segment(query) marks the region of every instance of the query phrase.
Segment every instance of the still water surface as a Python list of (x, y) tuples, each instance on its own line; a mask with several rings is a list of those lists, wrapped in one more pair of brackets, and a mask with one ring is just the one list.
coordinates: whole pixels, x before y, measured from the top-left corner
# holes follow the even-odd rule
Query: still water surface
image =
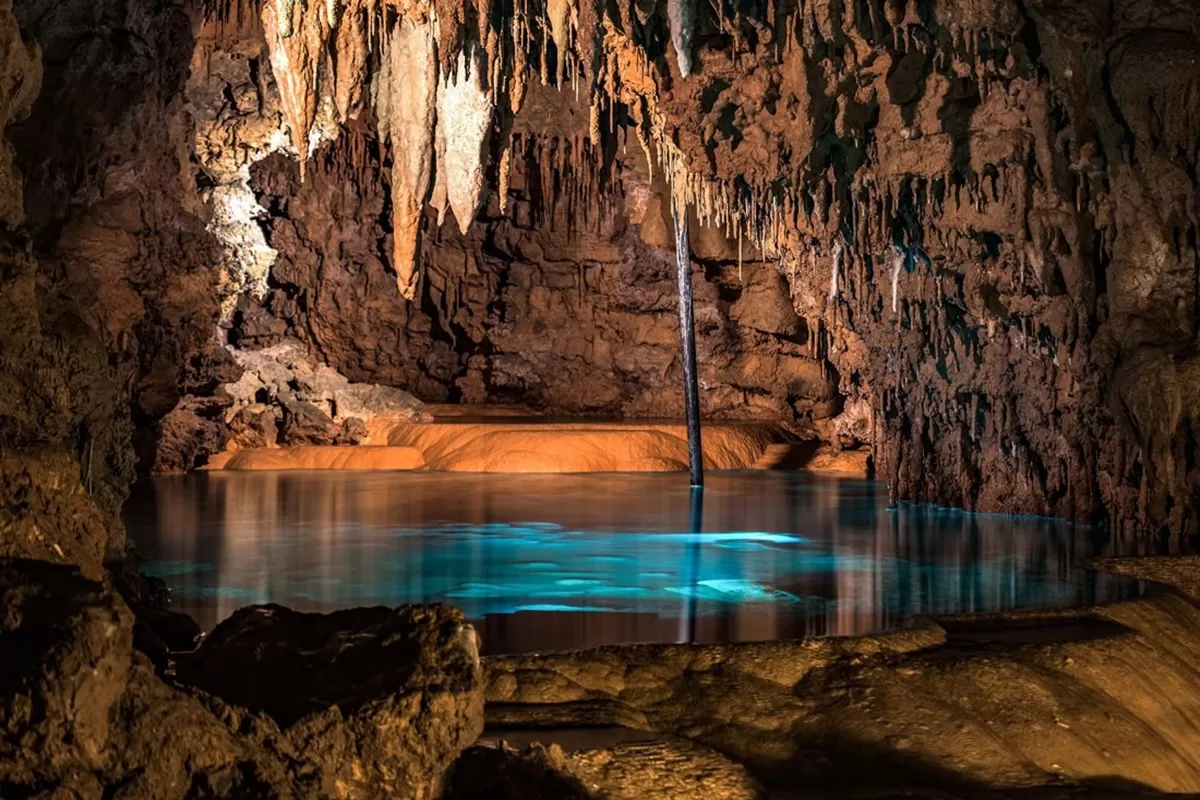
[(274, 602), (305, 610), (442, 601), (461, 607), (477, 624), (487, 653), (658, 641), (720, 642), (866, 633), (902, 627), (916, 615), (1082, 605), (1137, 593), (1136, 582), (1075, 569), (1074, 563), (1107, 550), (1102, 533), (1053, 520), (964, 514), (922, 507), (887, 508), (884, 484), (783, 473), (711, 474), (701, 509), (694, 505), (684, 477), (677, 475), (483, 475), (360, 472), (213, 473), (156, 479), (138, 486), (125, 514), (129, 532), (148, 561), (145, 571), (163, 578), (172, 589), (175, 607), (196, 617), (206, 631), (244, 604)]

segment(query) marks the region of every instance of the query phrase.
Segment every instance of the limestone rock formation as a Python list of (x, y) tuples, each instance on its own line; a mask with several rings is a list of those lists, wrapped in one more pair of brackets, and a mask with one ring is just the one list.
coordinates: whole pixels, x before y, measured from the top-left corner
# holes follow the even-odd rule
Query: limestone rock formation
[(1124, 791), (1197, 792), (1200, 788), (1194, 731), (1200, 617), (1192, 600), (1176, 594), (1157, 595), (1079, 611), (965, 617), (883, 637), (727, 646), (638, 646), (574, 653), (485, 658), (489, 703), (504, 703), (505, 725), (535, 728), (545, 712), (562, 727), (573, 704), (588, 706), (605, 701), (629, 706), (629, 715), (643, 714), (651, 731), (684, 734), (750, 767), (759, 778), (778, 784), (839, 787), (913, 787), (1017, 789), (1063, 783), (1100, 783), (1116, 774), (1129, 783)]
[[(507, 18), (448, 2), (437, 4), (439, 103), (466, 85), (496, 108), (489, 189), (499, 194), (461, 246), (444, 231), (421, 247), (429, 285), (404, 313), (388, 309), (384, 325), (404, 336), (355, 335), (354, 341), (384, 352), (343, 364), (342, 344), (326, 352), (355, 379), (400, 383), (432, 398), (507, 399), (556, 370), (536, 357), (547, 345), (525, 342), (519, 357), (502, 359), (491, 346), (508, 320), (478, 324), (462, 303), (504, 312), (523, 302), (549, 303), (537, 282), (517, 287), (495, 304), (509, 264), (533, 263), (543, 272), (574, 260), (579, 307), (596, 294), (589, 261), (505, 230), (598, 230), (595, 253), (619, 242), (622, 225), (592, 227), (595, 206), (624, 214), (652, 250), (669, 243), (670, 214), (645, 213), (646, 190), (620, 176), (637, 168), (668, 183), (662, 196), (684, 199), (700, 235), (691, 243), (711, 279), (718, 267), (704, 251), (714, 240), (730, 266), (787, 275), (786, 300), (802, 323), (798, 332), (761, 331), (768, 306), (737, 309), (749, 327), (805, 347), (825, 380), (812, 397), (778, 391), (791, 373), (786, 364), (743, 372), (781, 376), (730, 394), (709, 376), (708, 406), (788, 414), (832, 444), (867, 440), (896, 497), (983, 510), (1054, 514), (1183, 538), (1192, 534), (1194, 469), (1183, 454), (1193, 436), (1194, 162), (1200, 130), (1193, 112), (1200, 33), (1184, 5), (1129, 2), (1095, 13), (1044, 2), (832, 3), (814, 0), (783, 9), (668, 2), (607, 7), (560, 2)], [(272, 210), (271, 246), (285, 253), (269, 308), (299, 336), (330, 340), (350, 317), (348, 298), (377, 295), (389, 269), (409, 275), (408, 258), (378, 251), (389, 230), (411, 242), (412, 206), (404, 204), (404, 227), (387, 218), (384, 205), (387, 152), (344, 110), (346, 139), (318, 158), (340, 186), (359, 178), (351, 197), (335, 198), (266, 177), (262, 198)], [(571, 344), (571, 359), (622, 373), (616, 388), (596, 387), (590, 409), (631, 414), (649, 410), (622, 395), (637, 393), (643, 368), (666, 375), (671, 362), (617, 363), (610, 338), (594, 335)], [(450, 179), (473, 175), (482, 161), (472, 142), (466, 170), (445, 171), (444, 107), (439, 113), (431, 212), (445, 210)], [(380, 74), (344, 26), (325, 29), (364, 84)], [(340, 208), (337, 234), (307, 223), (309, 204)], [(321, 268), (353, 243), (354, 279)], [(658, 295), (641, 270), (622, 278), (642, 300)], [(382, 33), (394, 30), (371, 2), (351, 3)], [(309, 99), (332, 89), (291, 64)], [(719, 349), (727, 331), (701, 322), (701, 345)], [(535, 78), (565, 99), (539, 109)], [(652, 263), (646, 252), (618, 248), (618, 261)], [(320, 11), (294, 11), (306, 26), (326, 24)], [(1171, 65), (1169, 81), (1152, 80), (1158, 57)], [(757, 352), (773, 342), (741, 338), (739, 350)], [(670, 38), (675, 69), (653, 49)], [(429, 10), (418, 3), (403, 18), (421, 22)], [(1165, 391), (1143, 393), (1151, 371)], [(440, 227), (431, 214), (417, 226), (429, 234)], [(359, 235), (346, 233), (350, 214), (361, 221)], [(646, 156), (643, 167), (631, 168), (630, 151)], [(546, 408), (581, 409), (552, 398)], [(412, 348), (408, 335), (434, 344)]]
[[(392, 29), (388, 45), (389, 55), (376, 82), (376, 103), (381, 137), (392, 142), (393, 162), (391, 177), (391, 191), (394, 249), (393, 264), (400, 294), (408, 300), (414, 299), (418, 276), (420, 231), (425, 200), (429, 194), (432, 179), (438, 90), (437, 56), (433, 20), (417, 21), (401, 18)], [(441, 172), (447, 167), (439, 162), (437, 169)]]
[[(17, 795), (62, 792), (81, 797), (99, 797), (118, 786), (130, 797), (183, 797), (191, 785), (218, 782), (247, 788), (235, 764), (250, 753), (238, 745), (233, 733), (197, 700), (171, 688), (156, 677), (149, 663), (133, 649), (132, 613), (112, 590), (84, 579), (68, 568), (27, 561), (4, 561), (0, 563), (0, 592), (8, 610), (0, 631), (0, 644), (6, 654), (0, 674), (0, 731), (0, 786)], [(172, 721), (167, 727), (157, 722), (165, 717)]]
[[(235, 360), (244, 372), (235, 383), (225, 385), (224, 392), (233, 400), (227, 416), (231, 417), (245, 409), (276, 403), (282, 410), (286, 426), (288, 416), (306, 419), (317, 438), (307, 438), (302, 434), (287, 443), (314, 442), (326, 435), (315, 430), (322, 427), (331, 432), (333, 423), (353, 419), (366, 424), (378, 419), (398, 421), (422, 422), (431, 419), (422, 403), (404, 391), (381, 385), (353, 383), (334, 369), (323, 364), (314, 364), (303, 344), (295, 340), (287, 340), (277, 345), (257, 351), (241, 350), (232, 351)], [(323, 416), (330, 423), (321, 427), (312, 422), (317, 418), (313, 411)], [(329, 439), (336, 438), (336, 431)]]
[[(448, 225), (423, 243), (424, 281), (420, 307), (395, 296), (388, 284), (388, 266), (376, 248), (387, 194), (374, 160), (363, 184), (347, 162), (358, 148), (372, 149), (364, 133), (323, 148), (300, 186), (295, 165), (277, 155), (252, 170), (261, 203), (279, 210), (269, 223), (267, 239), (279, 252), (266, 305), (292, 336), (299, 337), (349, 378), (405, 387), (427, 401), (519, 402), (553, 414), (666, 419), (682, 415), (673, 265), (670, 254), (648, 244), (648, 223), (633, 227), (618, 219), (591, 228), (571, 229), (562, 209), (539, 208), (538, 188), (566, 174), (541, 174), (536, 157), (515, 156), (510, 181), (511, 215), (487, 209), (465, 238)], [(823, 430), (840, 412), (836, 373), (824, 367), (814, 348), (814, 333), (792, 309), (786, 278), (768, 264), (747, 261), (739, 277), (735, 250), (698, 242), (696, 273), (704, 411), (711, 420), (756, 419), (790, 423), (802, 434)], [(547, 115), (558, 91), (532, 89), (517, 124), (533, 126)], [(646, 201), (663, 204), (663, 187), (657, 183)], [(536, 214), (554, 215), (539, 223)]]
[[(56, 793), (87, 798), (113, 796), (162, 800), (190, 797), (359, 797), (430, 796), (459, 751), (476, 739), (482, 727), (482, 697), (479, 660), (473, 632), (458, 613), (444, 608), (375, 609), (325, 617), (259, 609), (246, 610), (180, 667), (203, 662), (202, 682), (215, 696), (162, 679), (135, 645), (133, 614), (111, 587), (84, 579), (73, 569), (34, 561), (0, 560), (0, 594), (7, 612), (0, 621), (0, 707), (0, 785), (6, 796), (48, 796)], [(308, 645), (308, 660), (298, 661), (288, 649)], [(248, 708), (218, 699), (222, 691)]]
[[(190, 163), (191, 136), (182, 97), (193, 52), (192, 22), (183, 3), (111, 2), (22, 0), (10, 6), (24, 33), (40, 44), (45, 67), (41, 90), (26, 120), (7, 129), (24, 182), (25, 224), (31, 241), (40, 301), (21, 313), (42, 315), (44, 333), (63, 342), (83, 336), (92, 344), (60, 346), (59, 358), (76, 357), (74, 399), (91, 406), (108, 391), (124, 425), (135, 423), (142, 452), (153, 449), (153, 427), (195, 383), (205, 384), (209, 378), (194, 371), (211, 347), (219, 309), (220, 247), (206, 228)], [(105, 506), (115, 517), (129, 479), (129, 432), (119, 433), (121, 457), (110, 456), (100, 437), (90, 467), (93, 487), (114, 484)], [(105, 429), (93, 423), (87, 427), (98, 438)], [(88, 438), (78, 429), (71, 436)]]
[[(825, 3), (762, 9), (679, 3), (606, 7), (565, 2), (505, 15), (484, 4), (324, 4), (212, 2), (193, 20), (181, 3), (20, 1), (5, 18), (4, 122), (23, 116), (37, 75), (35, 38), (45, 52), (45, 88), (23, 123), (8, 126), (48, 314), (79, 317), (103, 350), (112, 386), (129, 387), (143, 466), (153, 464), (158, 435), (182, 429), (181, 415), (160, 424), (194, 385), (224, 383), (199, 372), (241, 294), (266, 298), (268, 326), (244, 330), (259, 345), (285, 331), (323, 348), (332, 365), (357, 381), (397, 385), (431, 400), (519, 400), (566, 413), (674, 414), (665, 264), (669, 215), (645, 212), (644, 195), (676, 190), (691, 206), (694, 254), (716, 291), (717, 324), (700, 319), (708, 412), (723, 416), (775, 416), (834, 444), (866, 442), (896, 497), (979, 509), (1057, 514), (1181, 540), (1193, 534), (1193, 493), (1195, 276), (1196, 24), (1187, 4), (1127, 2), (1105, 10), (1041, 2)], [(441, 121), (473, 124), (460, 169), (448, 170), (445, 127), (428, 103), (430, 81), (408, 81), (414, 146), (392, 129), (382, 63), (404, 58), (395, 36), (435, 23), (421, 38), (420, 77), (435, 50), (439, 105), (462, 91), (464, 114), (441, 111)], [(787, 277), (783, 299), (800, 321), (799, 329), (767, 331), (771, 302), (726, 300), (767, 269)], [(310, 181), (323, 170), (326, 185), (309, 193), (274, 161), (253, 197), (250, 167), (271, 152), (297, 158)], [(390, 306), (379, 287), (411, 281), (421, 263), (429, 275), (408, 309)], [(448, 179), (461, 180), (461, 238), (432, 219), (450, 200)], [(166, 443), (180, 465), (217, 431), (198, 410), (207, 433)], [(655, 188), (622, 177), (635, 171), (674, 185)], [(410, 259), (396, 248), (424, 232)], [(5, 197), (14, 198), (14, 173), (4, 168)], [(106, 485), (109, 457), (91, 470)], [(672, 58), (650, 58), (670, 38)], [(725, 325), (726, 301), (740, 324)]]
[(310, 767), (306, 780), (323, 796), (382, 797), (433, 797), (456, 755), (478, 737), (483, 726), (482, 678), (476, 633), (457, 610), (439, 606), (359, 609), (325, 615), (305, 614), (274, 606), (242, 608), (213, 631), (195, 653), (181, 658), (177, 667), (180, 680), (275, 720)]
[(214, 395), (186, 396), (157, 425), (154, 472), (181, 472), (204, 466), (211, 455), (226, 450), (303, 445), (361, 444), (370, 441), (369, 423), (382, 422), (423, 422), (431, 419), (421, 402), (402, 390), (375, 384), (356, 384), (325, 364), (314, 364), (305, 346), (295, 339), (286, 339), (260, 350), (230, 349), (226, 351), (235, 369), (224, 374), (238, 376), (235, 381), (216, 387)]
[(38, 302), (38, 267), (26, 237), (0, 232), (0, 315), (7, 323), (0, 327), (0, 554), (80, 565), (90, 577), (99, 577), (104, 558), (124, 551), (124, 535), (117, 518), (133, 473), (129, 442), (131, 429), (126, 401), (106, 362), (103, 346), (69, 306)]

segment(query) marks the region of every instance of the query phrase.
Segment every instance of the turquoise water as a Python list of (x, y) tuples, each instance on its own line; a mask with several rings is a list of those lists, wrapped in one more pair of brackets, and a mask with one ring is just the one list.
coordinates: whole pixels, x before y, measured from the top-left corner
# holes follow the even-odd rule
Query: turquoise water
[(1073, 564), (1108, 550), (1102, 534), (1054, 520), (956, 514), (920, 507), (887, 508), (883, 484), (782, 473), (712, 474), (700, 508), (679, 475), (550, 476), (292, 472), (211, 474), (155, 479), (138, 487), (127, 508), (126, 526), (148, 561), (144, 570), (168, 581), (176, 606), (210, 628), (243, 604), (275, 602), (307, 610), (331, 610), (348, 606), (443, 601), (461, 607), (478, 625), (489, 653), (647, 641), (731, 641), (868, 633), (905, 626), (917, 615), (1083, 605), (1136, 593), (1135, 582), (1078, 570)]

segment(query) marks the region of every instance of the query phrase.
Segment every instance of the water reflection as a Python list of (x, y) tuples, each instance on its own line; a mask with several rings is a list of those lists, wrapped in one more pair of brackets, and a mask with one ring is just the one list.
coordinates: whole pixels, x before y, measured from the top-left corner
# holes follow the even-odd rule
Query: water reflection
[(1071, 566), (1104, 548), (1094, 533), (1051, 520), (968, 515), (923, 508), (887, 509), (882, 485), (776, 473), (712, 475), (700, 510), (683, 479), (676, 475), (526, 476), (398, 473), (217, 473), (157, 480), (139, 487), (126, 510), (129, 533), (174, 591), (175, 604), (209, 628), (244, 604), (274, 601), (305, 610), (446, 600), (477, 620), (489, 653), (641, 641), (725, 641), (868, 633), (900, 626), (917, 614), (1078, 605), (1129, 595), (1137, 585), (1118, 577), (1085, 573)]

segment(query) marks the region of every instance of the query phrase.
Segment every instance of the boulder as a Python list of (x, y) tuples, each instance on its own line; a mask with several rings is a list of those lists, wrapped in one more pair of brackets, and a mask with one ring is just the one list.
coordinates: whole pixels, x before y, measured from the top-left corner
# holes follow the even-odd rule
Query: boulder
[(217, 398), (199, 398), (189, 396), (179, 401), (176, 407), (160, 419), (153, 432), (155, 439), (152, 470), (157, 473), (182, 473), (202, 465), (209, 455), (224, 448), (229, 438), (229, 431), (226, 423), (219, 417), (223, 409)]
[(61, 777), (71, 770), (93, 771), (105, 768), (109, 743), (109, 716), (125, 689), (132, 656), (132, 616), (125, 604), (100, 584), (84, 579), (75, 569), (36, 561), (8, 560), (0, 563), (0, 592), (4, 613), (0, 620), (0, 687), (4, 687), (0, 708), (0, 784), (35, 785)]
[(348, 384), (345, 389), (332, 397), (338, 417), (354, 417), (366, 421), (376, 418), (396, 418), (416, 422), (427, 422), (433, 419), (425, 410), (425, 405), (408, 393), (391, 387), (373, 384)]
[(332, 444), (339, 434), (338, 428), (330, 416), (309, 402), (297, 400), (285, 400), (283, 404), (283, 415), (280, 430), (279, 442), (284, 445), (311, 444), (325, 445)]
[(238, 410), (229, 421), (230, 443), (237, 446), (238, 450), (271, 447), (277, 443), (279, 433), (278, 424), (281, 413), (279, 407), (253, 403)]
[[(449, 765), (478, 737), (483, 725), (482, 678), (474, 631), (457, 611), (443, 606), (353, 610), (331, 615), (300, 614), (276, 607), (244, 609), (220, 627), (195, 655), (177, 654), (180, 681), (163, 679), (136, 645), (134, 614), (110, 584), (87, 580), (75, 568), (28, 560), (0, 560), (0, 796), (171, 800), (198, 797), (392, 798), (436, 796)], [(161, 586), (133, 581), (124, 588), (136, 604), (159, 606)], [(168, 639), (182, 630), (156, 629)]]
[(5, 612), (0, 618), (0, 790), (6, 796), (65, 797), (184, 798), (191, 787), (223, 782), (232, 795), (247, 791), (235, 765), (253, 759), (261, 762), (263, 770), (281, 772), (281, 762), (248, 736), (240, 739), (202, 703), (164, 683), (133, 645), (133, 614), (109, 586), (85, 579), (73, 568), (26, 560), (0, 560), (0, 598)]
[(178, 680), (275, 721), (304, 764), (315, 795), (433, 797), (457, 755), (478, 738), (483, 728), (483, 687), (476, 633), (458, 610), (445, 606), (352, 609), (327, 615), (301, 613), (274, 605), (243, 608), (216, 628), (195, 653), (179, 658)]
[(368, 431), (363, 421), (356, 417), (348, 417), (343, 420), (340, 431), (334, 443), (340, 445), (358, 445), (364, 443), (369, 437)]
[[(427, 422), (432, 420), (423, 403), (405, 391), (387, 386), (354, 383), (332, 368), (312, 361), (304, 345), (293, 339), (285, 339), (277, 344), (258, 350), (227, 349), (241, 374), (236, 380), (221, 387), (216, 393), (226, 398), (224, 422), (228, 430), (229, 450), (244, 450), (296, 445), (354, 445), (368, 443), (368, 425), (375, 419), (410, 422)], [(172, 450), (188, 450), (184, 455), (196, 462), (189, 438), (186, 448), (179, 446)], [(190, 411), (190, 397), (180, 403), (179, 415)], [(164, 458), (164, 464), (174, 465), (183, 458)], [(200, 426), (194, 414), (187, 419), (196, 423), (188, 430), (197, 430)], [(220, 447), (205, 449), (205, 456), (219, 451)]]

